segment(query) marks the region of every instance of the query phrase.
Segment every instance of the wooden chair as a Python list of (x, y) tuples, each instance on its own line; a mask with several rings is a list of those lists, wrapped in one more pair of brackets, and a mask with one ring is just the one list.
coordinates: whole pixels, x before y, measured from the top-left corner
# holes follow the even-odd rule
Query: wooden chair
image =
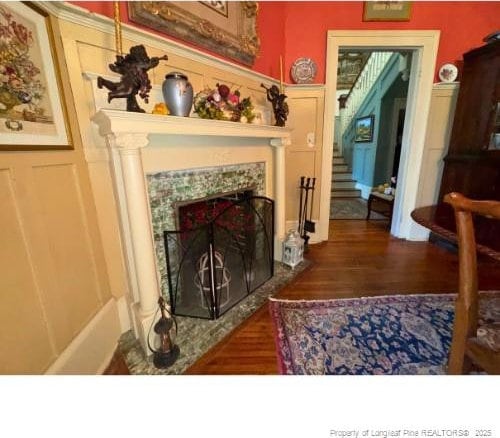
[(448, 374), (459, 374), (468, 373), (473, 363), (490, 374), (500, 374), (500, 323), (478, 328), (478, 312), (479, 308), (478, 291), (476, 246), (472, 213), (500, 220), (500, 201), (477, 201), (469, 199), (458, 193), (449, 193), (444, 198), (445, 202), (451, 204), (454, 208), (458, 239), (459, 263), (459, 280), (458, 295), (455, 305), (455, 316), (452, 341), (448, 364)]

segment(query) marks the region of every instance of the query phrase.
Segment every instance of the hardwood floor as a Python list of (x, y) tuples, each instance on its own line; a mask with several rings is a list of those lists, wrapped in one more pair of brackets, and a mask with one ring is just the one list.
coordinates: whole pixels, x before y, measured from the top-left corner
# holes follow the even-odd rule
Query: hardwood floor
[[(432, 293), (455, 292), (457, 280), (457, 255), (438, 246), (424, 242), (411, 242), (394, 238), (389, 235), (386, 221), (339, 220), (330, 222), (330, 241), (311, 246), (307, 256), (314, 265), (297, 277), (295, 281), (280, 292), (277, 297), (289, 299), (321, 299), (371, 296), (391, 294)], [(266, 304), (188, 369), (186, 374), (277, 374), (277, 367), (272, 324)], [(500, 289), (500, 270), (493, 263), (482, 261), (480, 265), (480, 289)]]
[(123, 355), (119, 349), (117, 349), (114, 354), (111, 360), (106, 369), (103, 373), (105, 375), (129, 375), (130, 373)]

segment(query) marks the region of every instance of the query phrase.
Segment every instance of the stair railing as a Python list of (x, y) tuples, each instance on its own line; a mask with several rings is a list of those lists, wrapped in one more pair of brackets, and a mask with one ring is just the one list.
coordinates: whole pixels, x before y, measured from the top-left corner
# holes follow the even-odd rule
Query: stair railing
[(340, 132), (337, 138), (341, 139), (353, 118), (358, 111), (366, 96), (375, 83), (391, 57), (394, 54), (390, 52), (373, 52), (368, 59), (350, 91), (346, 100), (345, 107), (340, 112)]

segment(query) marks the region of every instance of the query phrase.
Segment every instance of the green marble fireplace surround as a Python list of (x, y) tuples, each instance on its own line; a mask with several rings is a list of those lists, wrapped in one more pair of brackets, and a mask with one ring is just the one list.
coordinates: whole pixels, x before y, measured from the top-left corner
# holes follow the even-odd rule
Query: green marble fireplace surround
[(252, 189), (255, 195), (265, 195), (266, 191), (265, 182), (265, 163), (261, 162), (250, 163), (158, 172), (152, 173), (146, 175), (153, 230), (153, 235), (157, 260), (157, 267), (160, 273), (162, 294), (167, 298), (168, 292), (165, 253), (163, 234), (164, 230), (176, 230), (176, 206), (177, 202), (194, 201), (221, 194)]

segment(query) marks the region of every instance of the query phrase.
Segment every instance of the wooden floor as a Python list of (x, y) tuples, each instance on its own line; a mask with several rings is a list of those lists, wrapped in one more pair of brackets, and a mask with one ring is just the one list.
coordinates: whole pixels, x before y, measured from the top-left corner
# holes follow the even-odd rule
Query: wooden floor
[[(339, 220), (330, 222), (330, 238), (328, 242), (311, 246), (306, 256), (314, 265), (299, 276), (295, 281), (280, 292), (277, 297), (291, 299), (325, 299), (397, 294), (454, 292), (457, 280), (457, 255), (442, 248), (426, 242), (411, 242), (397, 239), (389, 235), (387, 221)], [(187, 370), (186, 374), (277, 374), (277, 367), (272, 325), (267, 303), (222, 341), (201, 358)], [(494, 264), (484, 261), (480, 266), (480, 289), (500, 289), (500, 270)]]

